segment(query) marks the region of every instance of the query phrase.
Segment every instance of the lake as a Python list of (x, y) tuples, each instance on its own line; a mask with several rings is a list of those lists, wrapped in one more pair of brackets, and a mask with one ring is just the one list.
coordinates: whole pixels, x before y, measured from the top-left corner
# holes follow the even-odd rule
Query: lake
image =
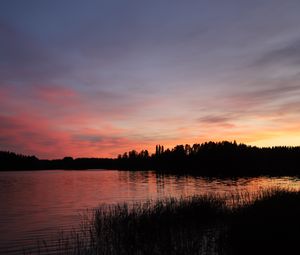
[(183, 197), (200, 194), (212, 193), (223, 194), (245, 192), (253, 193), (262, 189), (278, 187), (300, 190), (300, 179), (291, 177), (268, 177), (225, 179), (185, 176), (163, 175), (150, 171), (143, 171), (139, 172), (127, 171), (89, 170), (77, 171), (50, 170), (49, 171), (0, 172), (0, 254), (20, 254), (35, 247), (38, 241), (55, 239), (60, 231), (67, 232), (78, 226), (81, 220), (81, 215), (88, 209), (94, 208), (101, 204), (113, 204), (121, 202), (130, 202), (169, 197)]

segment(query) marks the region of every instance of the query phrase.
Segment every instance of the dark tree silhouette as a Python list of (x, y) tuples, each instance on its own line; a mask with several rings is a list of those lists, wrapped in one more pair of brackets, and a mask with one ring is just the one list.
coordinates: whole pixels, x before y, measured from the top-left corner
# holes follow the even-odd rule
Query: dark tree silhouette
[(10, 152), (0, 152), (0, 170), (57, 169), (109, 169), (132, 170), (154, 170), (162, 172), (181, 174), (189, 174), (221, 176), (270, 175), (296, 175), (300, 174), (300, 147), (288, 147), (284, 146), (260, 148), (243, 144), (237, 144), (236, 141), (232, 142), (225, 141), (221, 142), (206, 142), (201, 144), (185, 145), (178, 145), (171, 149), (166, 149), (161, 145), (156, 145), (156, 149), (154, 154), (150, 155), (146, 149), (138, 153), (135, 149), (120, 155), (116, 158), (76, 158), (66, 157), (60, 160), (40, 160), (34, 156), (26, 156), (20, 155)]

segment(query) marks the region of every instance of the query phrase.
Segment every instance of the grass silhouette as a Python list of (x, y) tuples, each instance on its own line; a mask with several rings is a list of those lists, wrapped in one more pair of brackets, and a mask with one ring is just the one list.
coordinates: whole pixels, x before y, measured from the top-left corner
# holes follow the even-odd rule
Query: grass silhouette
[[(61, 236), (56, 241), (56, 249), (55, 254), (97, 254), (106, 255), (171, 254), (218, 254), (222, 255), (249, 254), (296, 254), (299, 247), (300, 239), (299, 231), (300, 227), (300, 192), (278, 189), (273, 189), (259, 192), (253, 195), (249, 194), (241, 194), (237, 196), (225, 196), (205, 195), (179, 199), (172, 198), (155, 201), (138, 202), (133, 204), (104, 205), (92, 211), (92, 216), (87, 216), (83, 222), (80, 230), (74, 230), (71, 235), (65, 237)], [(40, 254), (50, 254), (51, 247), (55, 245), (45, 243), (38, 249)]]

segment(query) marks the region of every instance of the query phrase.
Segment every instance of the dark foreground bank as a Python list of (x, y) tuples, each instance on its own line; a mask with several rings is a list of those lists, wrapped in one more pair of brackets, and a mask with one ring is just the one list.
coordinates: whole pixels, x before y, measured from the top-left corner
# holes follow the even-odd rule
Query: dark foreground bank
[[(53, 254), (122, 254), (137, 254), (218, 254), (222, 255), (249, 254), (298, 254), (300, 239), (300, 192), (295, 192), (284, 190), (270, 190), (259, 193), (255, 197), (245, 194), (230, 199), (213, 196), (201, 196), (184, 199), (171, 199), (153, 202), (137, 203), (133, 205), (126, 204), (110, 206), (103, 206), (93, 211), (92, 217), (88, 217), (82, 222), (81, 231), (77, 230), (65, 238), (63, 234), (55, 241), (58, 248)], [(40, 242), (34, 253), (46, 254), (52, 254), (51, 243), (44, 243)], [(30, 251), (25, 251), (25, 254), (30, 254)]]

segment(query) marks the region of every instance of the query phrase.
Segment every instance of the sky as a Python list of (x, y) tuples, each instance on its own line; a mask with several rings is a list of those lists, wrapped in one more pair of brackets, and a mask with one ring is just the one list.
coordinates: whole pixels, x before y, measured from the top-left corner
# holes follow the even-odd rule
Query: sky
[(66, 156), (81, 157), (115, 157), (120, 153), (133, 149), (154, 151), (156, 143), (170, 148), (176, 145), (228, 140), (259, 146), (285, 145), (289, 146), (300, 145), (300, 0), (191, 0), (187, 1), (167, 0), (146, 1), (142, 0), (1, 0), (0, 5), (0, 149), (45, 158), (58, 158)]

